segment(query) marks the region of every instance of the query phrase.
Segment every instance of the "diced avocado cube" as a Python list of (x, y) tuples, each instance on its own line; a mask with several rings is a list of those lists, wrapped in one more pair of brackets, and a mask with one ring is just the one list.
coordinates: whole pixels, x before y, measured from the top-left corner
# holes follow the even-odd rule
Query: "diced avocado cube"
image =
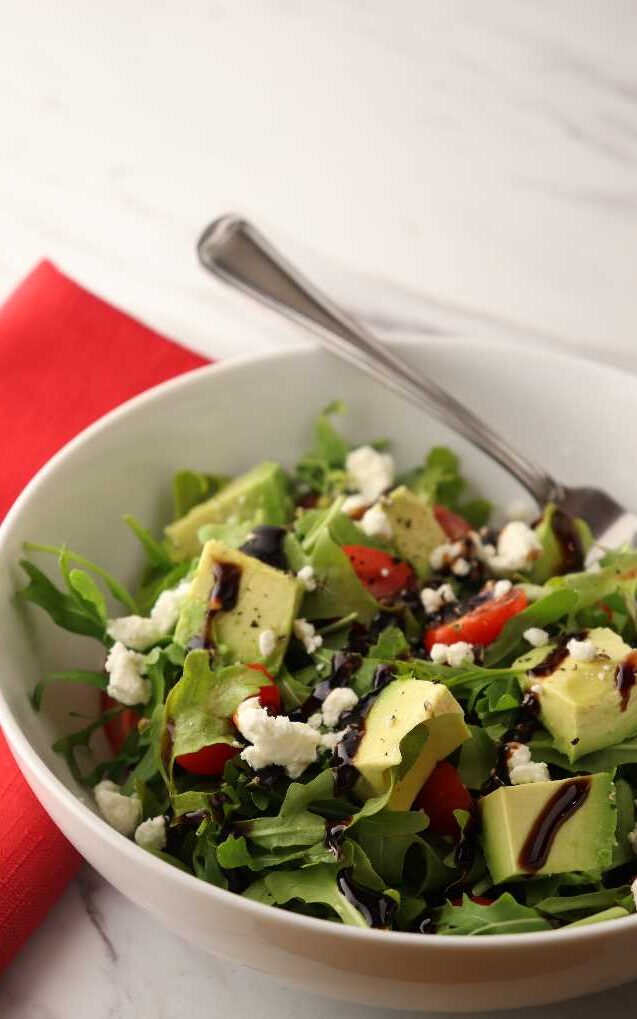
[(584, 560), (593, 540), (590, 529), (584, 520), (570, 517), (553, 503), (548, 503), (534, 529), (536, 534), (542, 545), (542, 552), (534, 561), (529, 573), (530, 582), (542, 584), (554, 576), (582, 569)]
[(198, 537), (200, 527), (210, 524), (251, 522), (255, 525), (260, 524), (282, 525), (288, 522), (292, 513), (292, 508), (286, 475), (280, 465), (266, 460), (245, 474), (233, 480), (208, 500), (195, 506), (184, 516), (166, 527), (165, 534), (175, 559), (181, 560), (198, 555), (201, 547)]
[(499, 884), (516, 878), (540, 876), (571, 872), (583, 872), (596, 878), (611, 865), (615, 841), (616, 813), (613, 783), (609, 774), (601, 773), (595, 775), (501, 787), (481, 799), (482, 838), (486, 861), (494, 883)]
[[(557, 748), (572, 762), (589, 753), (623, 741), (637, 733), (637, 687), (628, 688), (626, 698), (622, 697), (617, 684), (618, 671), (632, 653), (632, 649), (611, 629), (603, 627), (590, 630), (587, 639), (593, 643), (597, 653), (592, 661), (579, 660), (568, 654), (561, 658), (554, 643), (533, 650), (518, 659), (512, 667), (528, 670), (521, 680), (523, 686), (527, 691), (530, 687), (539, 688), (540, 719), (553, 736)], [(554, 660), (556, 666), (546, 675), (535, 675), (532, 670)]]
[(427, 723), (427, 739), (418, 757), (407, 773), (397, 782), (388, 805), (392, 810), (409, 810), (417, 794), (437, 763), (445, 758), (471, 735), (465, 723), (462, 709), (449, 690), (442, 684), (411, 678), (401, 678), (392, 682), (381, 692), (366, 718), (364, 734), (352, 763), (362, 775), (356, 788), (357, 795), (365, 799), (382, 794), (388, 787), (391, 769), (401, 764), (401, 742), (406, 735), (422, 723)]
[(431, 504), (402, 485), (382, 499), (382, 508), (390, 522), (392, 530), (392, 542), (400, 557), (408, 561), (422, 580), (431, 574), (430, 559), (431, 554), (436, 547), (447, 542), (447, 536), (437, 521)]
[[(263, 662), (272, 672), (277, 670), (285, 653), (303, 593), (303, 587), (295, 577), (273, 568), (256, 559), (215, 540), (210, 540), (205, 545), (187, 598), (182, 607), (175, 633), (175, 641), (185, 647), (198, 643), (206, 635), (212, 647), (223, 649), (226, 659), (246, 663)], [(228, 610), (210, 611), (210, 601), (219, 573), (219, 568), (228, 565), (239, 569), (240, 575), (236, 604)], [(261, 632), (272, 630), (275, 639), (273, 651), (265, 655), (260, 652), (259, 639)]]

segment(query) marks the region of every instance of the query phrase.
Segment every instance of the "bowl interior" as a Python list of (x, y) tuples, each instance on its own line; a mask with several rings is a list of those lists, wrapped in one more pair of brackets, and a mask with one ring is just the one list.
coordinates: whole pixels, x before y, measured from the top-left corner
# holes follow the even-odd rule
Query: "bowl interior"
[[(446, 442), (459, 452), (473, 488), (503, 506), (523, 494), (520, 486), (483, 455), (441, 425), (349, 367), (316, 350), (305, 348), (204, 369), (158, 388), (108, 416), (58, 454), (23, 494), (0, 530), (0, 682), (5, 706), (34, 750), (63, 783), (86, 801), (86, 792), (76, 787), (62, 759), (50, 749), (53, 739), (86, 722), (69, 718), (69, 711), (92, 715), (96, 694), (76, 686), (58, 686), (47, 695), (40, 715), (33, 712), (27, 696), (37, 680), (50, 671), (75, 667), (100, 669), (104, 654), (96, 642), (67, 634), (52, 625), (40, 610), (17, 601), (14, 593), (25, 581), (17, 564), (24, 540), (63, 544), (102, 564), (123, 581), (134, 586), (141, 560), (135, 539), (121, 521), (122, 513), (131, 513), (157, 532), (170, 516), (170, 480), (174, 469), (187, 468), (238, 473), (262, 458), (274, 457), (291, 466), (312, 441), (312, 417), (332, 399), (343, 398), (349, 409), (341, 425), (354, 442), (387, 435), (401, 468), (420, 460), (430, 446)], [(637, 381), (630, 376), (576, 359), (486, 345), (439, 340), (398, 346), (409, 359), (468, 404), (525, 451), (566, 482), (593, 482), (606, 486), (628, 504), (637, 504), (637, 484), (626, 466), (637, 419)], [(55, 577), (56, 561), (38, 555), (39, 564)]]

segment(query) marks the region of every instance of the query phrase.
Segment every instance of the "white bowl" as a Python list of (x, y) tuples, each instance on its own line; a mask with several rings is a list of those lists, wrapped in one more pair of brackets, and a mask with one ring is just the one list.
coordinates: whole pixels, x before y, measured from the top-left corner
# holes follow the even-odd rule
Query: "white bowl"
[[(351, 411), (344, 425), (355, 440), (391, 436), (401, 465), (416, 461), (431, 444), (447, 440), (462, 454), (467, 471), (487, 495), (504, 504), (521, 492), (502, 471), (465, 443), (372, 382), (320, 352), (305, 348), (201, 369), (140, 396), (91, 427), (54, 458), (27, 487), (0, 528), (0, 722), (27, 779), (46, 810), (84, 857), (125, 895), (191, 941), (219, 955), (319, 993), (370, 1004), (422, 1010), (476, 1010), (546, 1003), (612, 986), (637, 977), (637, 917), (573, 930), (508, 937), (451, 938), (358, 930), (257, 905), (177, 871), (122, 838), (96, 815), (86, 791), (78, 788), (49, 744), (69, 727), (68, 707), (95, 708), (95, 692), (59, 687), (47, 697), (42, 714), (35, 715), (26, 696), (43, 672), (70, 667), (100, 667), (102, 657), (95, 642), (65, 634), (53, 626), (40, 610), (16, 603), (14, 591), (23, 582), (17, 565), (23, 540), (64, 543), (105, 565), (125, 581), (133, 581), (140, 564), (135, 542), (118, 518), (128, 511), (157, 529), (168, 516), (168, 483), (174, 468), (187, 467), (234, 473), (267, 456), (292, 464), (310, 441), (313, 415), (334, 397), (345, 398)], [(637, 504), (637, 483), (626, 465), (632, 463), (632, 437), (637, 430), (637, 380), (616, 371), (573, 358), (480, 344), (437, 341), (399, 346), (402, 351), (565, 481), (602, 483), (628, 504)]]

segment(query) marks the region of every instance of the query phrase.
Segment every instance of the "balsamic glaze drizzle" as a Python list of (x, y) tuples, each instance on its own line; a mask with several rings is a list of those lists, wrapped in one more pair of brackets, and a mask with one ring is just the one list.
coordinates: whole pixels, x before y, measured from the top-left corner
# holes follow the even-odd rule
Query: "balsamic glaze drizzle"
[(481, 792), (484, 797), (501, 786), (510, 785), (508, 766), (509, 744), (514, 743), (528, 743), (539, 724), (538, 718), (540, 706), (539, 698), (530, 690), (525, 695), (519, 708), (516, 713), (512, 727), (503, 734), (498, 743), (497, 750), (496, 764), (489, 777), (483, 786)]
[(269, 525), (261, 525), (254, 527), (246, 542), (241, 546), (240, 551), (274, 568), (285, 571), (289, 568), (283, 545), (284, 540), (287, 532), (285, 528)]
[(374, 928), (386, 929), (390, 927), (397, 908), (395, 900), (381, 893), (362, 887), (352, 879), (352, 868), (346, 868), (337, 875), (337, 884), (341, 892), (354, 907), (362, 914), (368, 925)]
[(518, 862), (521, 869), (528, 873), (535, 873), (544, 866), (554, 841), (560, 829), (583, 805), (589, 794), (591, 782), (591, 776), (578, 776), (561, 785), (547, 802), (533, 824), (519, 854)]
[(344, 791), (353, 787), (360, 775), (353, 762), (364, 734), (366, 717), (383, 689), (397, 677), (388, 665), (379, 665), (375, 671), (370, 690), (362, 696), (352, 710), (342, 715), (339, 724), (346, 728), (346, 734), (336, 747), (332, 764), (335, 774), (335, 784), (337, 791)]
[(620, 696), (620, 709), (623, 713), (627, 708), (631, 696), (631, 692), (637, 680), (637, 651), (631, 651), (626, 657), (616, 668), (615, 677), (615, 684)]

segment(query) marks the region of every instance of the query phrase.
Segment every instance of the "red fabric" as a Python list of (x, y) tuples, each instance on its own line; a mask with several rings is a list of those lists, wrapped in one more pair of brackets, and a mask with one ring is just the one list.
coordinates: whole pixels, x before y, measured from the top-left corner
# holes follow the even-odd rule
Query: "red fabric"
[[(43, 262), (31, 273), (0, 310), (0, 519), (32, 475), (70, 438), (112, 408), (151, 386), (207, 363), (205, 359), (172, 342), (79, 287), (48, 262)], [(49, 819), (23, 779), (0, 732), (0, 973), (48, 912), (80, 865), (80, 857)]]

